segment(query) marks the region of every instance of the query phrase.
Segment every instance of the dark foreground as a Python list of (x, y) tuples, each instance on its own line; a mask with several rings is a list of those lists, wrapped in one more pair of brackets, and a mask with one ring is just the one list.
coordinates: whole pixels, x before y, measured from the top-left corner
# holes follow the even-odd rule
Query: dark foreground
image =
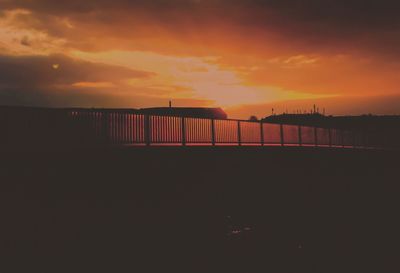
[(342, 150), (285, 148), (200, 148), (165, 147), (161, 148), (141, 148), (115, 151), (55, 153), (3, 153), (0, 168), (0, 205), (1, 225), (0, 272), (205, 272), (316, 272), (320, 273), (371, 272), (400, 272), (399, 216), (400, 194), (397, 154), (387, 152)]

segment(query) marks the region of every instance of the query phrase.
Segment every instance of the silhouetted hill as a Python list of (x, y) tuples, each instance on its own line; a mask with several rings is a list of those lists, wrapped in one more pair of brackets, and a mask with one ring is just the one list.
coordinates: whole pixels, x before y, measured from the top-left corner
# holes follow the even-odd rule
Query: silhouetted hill
[(388, 147), (397, 149), (400, 148), (398, 141), (400, 138), (400, 116), (396, 115), (391, 115), (377, 116), (371, 115), (349, 116), (325, 116), (317, 113), (315, 114), (286, 114), (269, 116), (262, 119), (262, 121), (270, 123), (287, 124), (318, 127), (325, 128), (333, 128), (345, 130), (353, 130), (363, 132), (370, 135), (375, 135), (380, 137), (382, 142)]
[(28, 111), (55, 111), (59, 110), (64, 111), (81, 111), (81, 110), (89, 112), (92, 111), (96, 111), (118, 113), (146, 114), (151, 115), (176, 116), (179, 117), (205, 118), (212, 119), (227, 119), (228, 117), (224, 110), (218, 107), (214, 108), (202, 107), (165, 107), (143, 108), (139, 109), (133, 108), (84, 108), (78, 107), (56, 108), (35, 107), (17, 106), (0, 106), (0, 111), (3, 110), (18, 112), (22, 113), (23, 111), (27, 112)]
[(400, 126), (400, 116), (396, 115), (375, 116), (373, 115), (347, 116), (326, 116), (319, 114), (284, 114), (280, 115), (269, 116), (264, 118), (263, 117), (262, 121), (274, 123), (279, 123), (299, 125), (314, 126), (325, 128), (350, 129), (373, 131), (379, 129), (384, 129), (391, 130), (395, 129)]
[(156, 108), (145, 108), (138, 110), (142, 113), (152, 115), (178, 116), (181, 117), (206, 118), (213, 119), (227, 119), (228, 117), (226, 113), (220, 108), (216, 108), (194, 107), (158, 107)]

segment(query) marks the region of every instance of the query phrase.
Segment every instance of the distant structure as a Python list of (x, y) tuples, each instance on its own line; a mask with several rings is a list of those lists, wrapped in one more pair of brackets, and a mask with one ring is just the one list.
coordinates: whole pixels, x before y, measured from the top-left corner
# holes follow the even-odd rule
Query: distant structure
[[(313, 103), (312, 108), (309, 109), (311, 110), (303, 109), (293, 109), (289, 111), (287, 108), (280, 114), (277, 114), (280, 115), (321, 115), (325, 116), (326, 114), (326, 109), (324, 108), (320, 108), (318, 105), (314, 104)], [(273, 116), (277, 115), (275, 109), (273, 107), (272, 109), (271, 116)]]
[(249, 117), (249, 121), (258, 121), (258, 120), (257, 116), (253, 115)]
[(169, 116), (188, 117), (199, 118), (220, 119), (227, 119), (228, 117), (226, 113), (220, 108), (214, 108), (192, 107), (174, 107), (173, 108), (171, 104), (170, 107), (143, 108), (138, 111), (141, 113), (151, 115), (162, 115)]

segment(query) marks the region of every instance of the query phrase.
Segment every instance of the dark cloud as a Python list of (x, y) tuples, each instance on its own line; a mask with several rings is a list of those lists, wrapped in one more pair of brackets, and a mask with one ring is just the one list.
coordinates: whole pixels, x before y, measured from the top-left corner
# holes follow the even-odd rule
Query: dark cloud
[(131, 78), (144, 78), (152, 76), (153, 73), (142, 71), (133, 70), (128, 68), (84, 61), (70, 58), (63, 55), (41, 56), (6, 56), (4, 55), (0, 57), (0, 86), (15, 87), (25, 86), (32, 87), (49, 87), (59, 85), (71, 85), (80, 82), (111, 82), (118, 83)]
[[(342, 53), (346, 52), (357, 53), (366, 51), (391, 57), (400, 55), (400, 17), (398, 13), (400, 2), (393, 0), (180, 0), (89, 0), (85, 1), (77, 0), (64, 1), (42, 0), (31, 1), (27, 0), (2, 0), (0, 4), (0, 9), (29, 9), (32, 13), (17, 16), (16, 24), (28, 28), (35, 28), (46, 32), (55, 37), (66, 38), (68, 46), (85, 50), (130, 49), (148, 50), (183, 53), (220, 53), (220, 46), (234, 48), (238, 51), (272, 51), (274, 40), (278, 39), (280, 51), (310, 53)], [(173, 49), (165, 47), (157, 38), (171, 38), (166, 42)], [(71, 23), (74, 28), (69, 28), (65, 22)], [(99, 44), (98, 39), (104, 41)]]
[(0, 56), (0, 104), (5, 105), (51, 106), (72, 106), (76, 105), (85, 106), (105, 106), (103, 105), (115, 106), (121, 103), (121, 98), (115, 95), (111, 88), (86, 88), (73, 86), (73, 84), (83, 82), (109, 82), (117, 84), (121, 83), (125, 80), (135, 78), (145, 78), (154, 75), (148, 72), (134, 70), (122, 67), (84, 61), (72, 59), (63, 55), (43, 56), (3, 56)]
[(353, 33), (366, 30), (371, 31), (378, 29), (388, 29), (397, 30), (400, 23), (398, 12), (400, 2), (393, 0), (281, 0), (209, 0), (205, 1), (187, 0), (120, 0), (110, 1), (106, 0), (86, 1), (75, 0), (65, 1), (42, 0), (34, 1), (15, 0), (11, 1), (1, 1), (0, 7), (4, 9), (14, 9), (18, 8), (27, 9), (42, 15), (73, 17), (79, 15), (97, 15), (99, 20), (107, 20), (112, 18), (116, 21), (122, 18), (114, 17), (114, 11), (127, 15), (146, 17), (168, 24), (191, 18), (201, 24), (211, 18), (218, 18), (242, 25), (258, 25), (262, 27), (270, 27), (271, 24), (277, 27), (298, 29), (302, 28), (315, 30), (322, 34), (321, 28), (327, 31), (334, 31), (338, 33)]
[(27, 46), (31, 46), (31, 43), (28, 37), (26, 36), (24, 36), (21, 40), (21, 42), (20, 40), (21, 45)]

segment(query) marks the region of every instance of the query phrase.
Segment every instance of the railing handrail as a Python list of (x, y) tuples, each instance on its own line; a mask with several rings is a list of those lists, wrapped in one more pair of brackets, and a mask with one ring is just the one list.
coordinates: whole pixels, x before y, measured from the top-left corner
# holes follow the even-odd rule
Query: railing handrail
[[(186, 146), (198, 144), (217, 145), (253, 145), (266, 146), (271, 145), (290, 146), (294, 145), (299, 146), (356, 147), (376, 147), (383, 145), (379, 141), (370, 142), (376, 135), (367, 135), (362, 131), (316, 126), (279, 123), (260, 120), (225, 119), (217, 118), (154, 114), (147, 114), (136, 111), (109, 109), (68, 108), (64, 109), (43, 109), (44, 111), (31, 112), (36, 114), (30, 114), (31, 108), (24, 111), (14, 110), (6, 113), (6, 115), (16, 119), (16, 125), (21, 127), (14, 133), (19, 133), (24, 130), (29, 133), (33, 133), (28, 127), (22, 128), (28, 119), (31, 127), (37, 126), (36, 130), (43, 130), (37, 134), (37, 138), (48, 138), (54, 135), (54, 130), (50, 127), (56, 124), (59, 131), (63, 131), (66, 136), (58, 135), (61, 141), (69, 141), (68, 137), (77, 137), (83, 134), (86, 140), (115, 145), (128, 145), (135, 144), (148, 145), (169, 144)], [(25, 123), (19, 123), (20, 118), (25, 119)], [(3, 121), (8, 118), (3, 115)], [(14, 125), (6, 127), (12, 129)]]

